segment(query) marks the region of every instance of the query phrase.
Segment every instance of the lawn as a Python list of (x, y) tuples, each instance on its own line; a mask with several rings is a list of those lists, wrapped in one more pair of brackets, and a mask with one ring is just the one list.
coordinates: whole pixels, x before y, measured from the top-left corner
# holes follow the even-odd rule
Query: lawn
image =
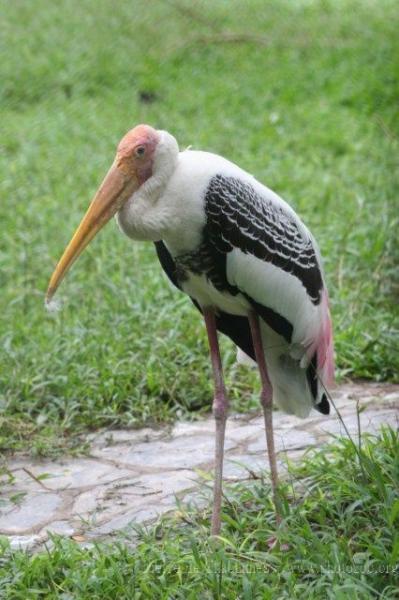
[(98, 543), (89, 548), (80, 547), (76, 542), (54, 538), (52, 550), (31, 556), (23, 552), (14, 552), (0, 539), (0, 597), (6, 600), (35, 600), (39, 598), (50, 600), (127, 600), (146, 599), (173, 600), (304, 600), (393, 600), (398, 598), (399, 562), (399, 497), (399, 440), (395, 430), (385, 429), (379, 438), (364, 440), (361, 454), (349, 440), (336, 441), (329, 447), (311, 452), (301, 466), (290, 466), (290, 477), (282, 490), (285, 517), (277, 533), (278, 544), (270, 551), (267, 541), (276, 533), (268, 479), (224, 489), (227, 496), (223, 513), (223, 531), (221, 539), (209, 539), (209, 509), (203, 512), (185, 507), (175, 516), (164, 518), (154, 526), (138, 532), (132, 551), (132, 531), (115, 543)]
[[(1, 283), (0, 336), (3, 353), (0, 368), (0, 448), (7, 449), (29, 448), (34, 454), (50, 453), (79, 445), (78, 433), (102, 426), (138, 426), (146, 422), (162, 422), (209, 409), (212, 395), (206, 337), (201, 319), (186, 297), (173, 290), (160, 270), (151, 244), (131, 243), (111, 223), (88, 249), (60, 289), (64, 309), (51, 316), (43, 308), (44, 293), (53, 268), (113, 158), (116, 144), (124, 132), (141, 121), (172, 131), (183, 148), (188, 145), (217, 152), (237, 162), (291, 202), (315, 234), (321, 246), (332, 303), (339, 375), (391, 381), (398, 377), (398, 352), (394, 345), (399, 320), (394, 308), (397, 291), (398, 170), (397, 159), (399, 40), (397, 34), (397, 2), (388, 1), (208, 2), (101, 0), (22, 0), (2, 3), (1, 120), (0, 188), (2, 233), (0, 243)], [(222, 342), (233, 411), (257, 407), (257, 375), (234, 366), (235, 350), (228, 341)]]
[[(234, 160), (288, 200), (314, 232), (323, 253), (334, 321), (338, 376), (398, 382), (398, 202), (399, 50), (397, 1), (391, 0), (254, 0), (248, 1), (112, 0), (1, 0), (0, 123), (0, 214), (3, 232), (0, 238), (0, 339), (3, 352), (0, 367), (0, 451), (25, 450), (34, 455), (84, 451), (81, 435), (98, 427), (139, 425), (195, 417), (210, 409), (212, 393), (206, 337), (201, 318), (188, 299), (172, 288), (162, 273), (151, 244), (131, 243), (111, 223), (89, 247), (60, 289), (63, 310), (51, 315), (44, 310), (44, 294), (53, 268), (111, 162), (120, 136), (141, 121), (173, 132), (181, 145), (210, 150)], [(270, 552), (266, 542), (275, 531), (268, 479), (226, 488), (222, 539), (209, 540), (209, 513), (182, 506), (180, 512), (140, 532), (135, 550), (122, 537), (120, 543), (83, 548), (69, 540), (54, 539), (54, 549), (33, 556), (13, 551), (0, 539), (0, 597), (9, 600), (174, 598), (358, 600), (398, 598), (398, 433), (387, 429), (379, 437), (364, 441), (360, 457), (350, 440), (337, 440), (328, 448), (310, 453), (282, 486), (284, 517), (277, 546)], [(235, 365), (235, 349), (227, 339), (221, 343), (233, 412), (258, 408), (258, 375)]]

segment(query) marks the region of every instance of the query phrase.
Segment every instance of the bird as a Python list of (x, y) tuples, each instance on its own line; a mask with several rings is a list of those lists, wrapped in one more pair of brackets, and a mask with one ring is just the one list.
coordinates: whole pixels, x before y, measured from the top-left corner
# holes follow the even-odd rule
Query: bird
[(221, 518), (224, 442), (229, 403), (225, 385), (217, 332), (227, 335), (242, 352), (257, 363), (261, 382), (260, 400), (264, 417), (272, 496), (277, 524), (281, 523), (281, 510), (278, 489), (279, 483), (273, 429), (273, 406), (303, 418), (314, 408), (323, 414), (329, 414), (328, 388), (334, 381), (334, 345), (328, 295), (319, 248), (312, 234), (289, 204), (250, 174), (222, 156), (189, 148), (180, 151), (175, 137), (166, 131), (142, 123), (128, 131), (119, 142), (113, 162), (50, 278), (46, 298), (49, 305), (66, 272), (100, 230), (114, 215), (121, 231), (133, 240), (153, 242), (162, 267), (173, 285), (189, 296), (203, 317), (208, 337), (214, 386), (212, 410), (215, 422), (215, 459), (211, 535), (218, 536), (221, 530)]

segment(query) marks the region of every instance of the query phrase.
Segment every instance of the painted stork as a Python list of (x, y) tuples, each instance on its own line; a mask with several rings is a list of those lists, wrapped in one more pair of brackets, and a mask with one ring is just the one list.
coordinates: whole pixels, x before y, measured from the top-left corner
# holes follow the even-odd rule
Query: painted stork
[(139, 125), (127, 133), (119, 143), (114, 161), (51, 277), (46, 298), (49, 303), (68, 269), (101, 228), (115, 215), (120, 228), (130, 239), (154, 241), (160, 263), (172, 283), (188, 295), (203, 315), (209, 342), (214, 382), (213, 412), (216, 426), (214, 495), (211, 533), (218, 534), (220, 530), (224, 441), (228, 402), (223, 377), (217, 331), (224, 333), (247, 355), (257, 362), (262, 383), (261, 400), (264, 416), (274, 504), (278, 523), (277, 471), (272, 422), (272, 400), (284, 411), (305, 417), (313, 407), (326, 415), (330, 411), (325, 387), (332, 383), (334, 369), (332, 331), (327, 292), (318, 247), (312, 235), (290, 206), (277, 195), (235, 164), (215, 154), (187, 149), (180, 153), (175, 137), (146, 125)]

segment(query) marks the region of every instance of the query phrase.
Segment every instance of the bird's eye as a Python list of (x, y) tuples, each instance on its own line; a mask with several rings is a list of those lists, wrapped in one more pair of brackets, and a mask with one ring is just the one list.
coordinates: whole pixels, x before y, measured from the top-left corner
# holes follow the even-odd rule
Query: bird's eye
[(135, 151), (135, 155), (138, 157), (142, 157), (145, 153), (145, 147), (143, 146), (138, 146)]

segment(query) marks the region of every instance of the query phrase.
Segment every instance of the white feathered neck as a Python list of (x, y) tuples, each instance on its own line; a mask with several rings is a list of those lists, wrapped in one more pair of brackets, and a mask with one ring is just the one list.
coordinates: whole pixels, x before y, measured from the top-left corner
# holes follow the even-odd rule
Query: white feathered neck
[(170, 217), (167, 205), (160, 205), (159, 201), (178, 163), (179, 149), (176, 139), (166, 131), (159, 131), (160, 137), (154, 156), (153, 174), (132, 196), (117, 213), (116, 220), (122, 232), (132, 239), (155, 241), (162, 239), (163, 230), (169, 225)]

